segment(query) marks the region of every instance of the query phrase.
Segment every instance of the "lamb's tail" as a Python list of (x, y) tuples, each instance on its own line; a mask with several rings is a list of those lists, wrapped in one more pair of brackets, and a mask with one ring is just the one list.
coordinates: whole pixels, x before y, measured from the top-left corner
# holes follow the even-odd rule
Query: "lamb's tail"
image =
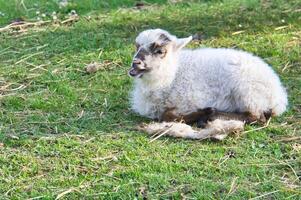
[(225, 120), (217, 119), (208, 123), (205, 129), (199, 129), (195, 130), (190, 126), (186, 124), (177, 122), (172, 122), (152, 123), (141, 126), (143, 127), (140, 128), (150, 134), (155, 135), (155, 139), (163, 135), (167, 135), (175, 137), (179, 137), (186, 138), (203, 140), (204, 139), (211, 138), (219, 140), (223, 140), (229, 133), (236, 131), (242, 131), (244, 127), (244, 122), (236, 120)]

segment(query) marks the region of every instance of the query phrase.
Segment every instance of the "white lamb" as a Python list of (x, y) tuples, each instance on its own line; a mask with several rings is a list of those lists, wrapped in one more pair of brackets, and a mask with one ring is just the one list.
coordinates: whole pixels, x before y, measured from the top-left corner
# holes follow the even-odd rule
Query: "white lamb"
[(249, 53), (232, 49), (216, 48), (183, 49), (192, 39), (192, 37), (184, 38), (179, 38), (161, 29), (150, 29), (140, 33), (136, 39), (137, 50), (129, 74), (135, 78), (131, 101), (133, 110), (141, 115), (154, 119), (159, 119), (167, 108), (176, 108), (176, 113), (182, 115), (194, 112), (199, 109), (210, 107), (216, 108), (217, 110), (229, 112), (248, 112), (258, 119), (267, 111), (271, 111), (273, 117), (282, 114), (286, 109), (288, 103), (287, 94), (278, 77), (271, 67), (260, 58)]

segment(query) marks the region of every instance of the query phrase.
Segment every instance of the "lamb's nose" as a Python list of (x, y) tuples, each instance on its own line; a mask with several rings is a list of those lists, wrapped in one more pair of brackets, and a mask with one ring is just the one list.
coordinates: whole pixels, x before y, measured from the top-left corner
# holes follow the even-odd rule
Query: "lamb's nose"
[(134, 59), (133, 62), (135, 64), (141, 64), (141, 60), (137, 59)]
[(132, 67), (137, 67), (137, 66), (142, 64), (142, 61), (138, 59), (134, 59), (132, 65)]

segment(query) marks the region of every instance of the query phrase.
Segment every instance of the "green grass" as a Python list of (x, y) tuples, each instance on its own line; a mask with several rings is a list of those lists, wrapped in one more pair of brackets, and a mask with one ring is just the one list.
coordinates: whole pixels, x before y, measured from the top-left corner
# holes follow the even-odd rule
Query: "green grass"
[[(18, 0), (12, 1), (0, 0), (0, 11), (5, 14), (0, 19), (0, 25), (5, 26), (11, 21), (20, 18), (30, 21), (36, 21), (36, 10), (48, 14), (44, 20), (52, 19), (50, 15), (54, 10), (62, 21), (72, 8), (81, 16), (78, 22), (67, 25), (52, 23), (42, 26), (29, 28), (23, 33), (0, 32), (0, 199), (25, 199), (29, 198), (52, 199), (59, 197), (67, 199), (144, 199), (182, 199), (247, 199), (265, 195), (261, 199), (301, 199), (301, 48), (301, 28), (300, 1), (269, 0), (183, 1), (175, 4), (164, 1), (148, 1), (150, 5), (143, 10), (133, 10), (134, 0), (118, 1), (72, 1), (68, 7), (59, 9), (57, 1), (44, 1), (24, 0), (24, 5)], [(151, 143), (148, 135), (135, 131), (135, 126), (148, 120), (132, 113), (129, 107), (128, 96), (132, 81), (127, 75), (134, 49), (133, 40), (140, 31), (155, 27), (166, 29), (179, 36), (186, 36), (197, 33), (202, 34), (205, 39), (199, 42), (194, 42), (188, 47), (193, 48), (206, 46), (239, 48), (253, 53), (263, 58), (274, 67), (288, 90), (290, 105), (286, 114), (273, 120), (267, 128), (228, 138), (221, 142), (184, 140), (164, 137)], [(84, 69), (85, 65), (94, 61), (106, 63), (105, 68), (93, 74), (85, 74)], [(235, 158), (227, 158), (228, 152), (234, 152)], [(258, 126), (247, 126), (248, 131)], [(239, 34), (232, 34), (239, 31), (245, 31)]]

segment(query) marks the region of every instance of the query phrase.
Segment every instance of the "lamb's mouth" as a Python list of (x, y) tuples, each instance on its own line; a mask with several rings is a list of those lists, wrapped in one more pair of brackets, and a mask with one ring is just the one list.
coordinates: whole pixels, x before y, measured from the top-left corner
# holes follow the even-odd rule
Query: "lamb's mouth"
[(148, 71), (145, 69), (141, 69), (133, 68), (133, 67), (129, 70), (128, 74), (132, 77), (134, 77), (141, 78), (144, 74), (146, 72)]

